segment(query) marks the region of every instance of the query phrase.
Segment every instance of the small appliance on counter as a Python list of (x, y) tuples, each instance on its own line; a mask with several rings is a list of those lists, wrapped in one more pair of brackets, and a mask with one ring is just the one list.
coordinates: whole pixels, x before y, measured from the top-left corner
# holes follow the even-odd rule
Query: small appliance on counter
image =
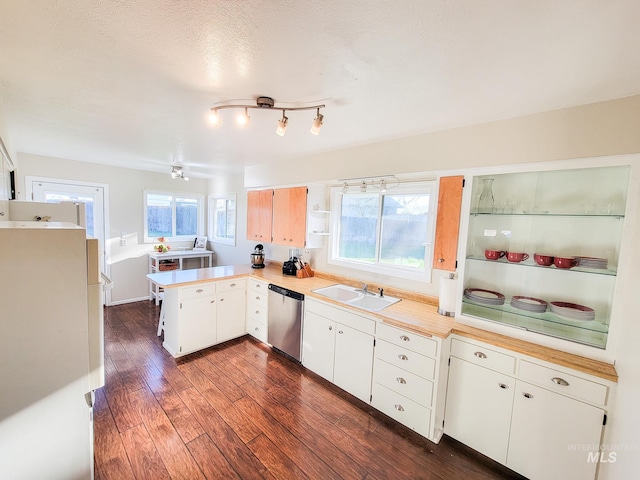
[(253, 253), (250, 254), (252, 267), (257, 269), (265, 267), (264, 262), (265, 256), (263, 250), (263, 244), (258, 244), (255, 248)]
[(296, 276), (297, 270), (298, 270), (298, 266), (297, 265), (299, 261), (297, 257), (293, 256), (295, 257), (290, 257), (290, 259), (289, 260), (284, 262), (282, 272), (283, 270), (283, 275)]

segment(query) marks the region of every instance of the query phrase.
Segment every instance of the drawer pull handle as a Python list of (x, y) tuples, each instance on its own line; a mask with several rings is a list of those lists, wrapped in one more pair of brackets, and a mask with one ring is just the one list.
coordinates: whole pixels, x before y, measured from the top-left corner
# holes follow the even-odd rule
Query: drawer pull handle
[(569, 383), (565, 380), (559, 377), (555, 377), (551, 379), (555, 384), (562, 386), (569, 386)]
[(203, 289), (198, 289), (197, 288), (196, 293), (202, 293), (203, 291)]
[(408, 357), (407, 356), (403, 354), (399, 354), (398, 357), (400, 359), (404, 361), (408, 360)]
[(405, 384), (407, 383), (405, 379), (401, 377), (398, 377), (397, 380), (397, 382), (401, 384)]
[(525, 392), (523, 392), (523, 396), (526, 398), (530, 399), (533, 398), (533, 395), (529, 393)]
[(503, 383), (500, 383), (498, 384), (500, 388), (504, 389), (508, 389), (509, 388), (508, 385), (507, 385)]
[(406, 342), (410, 341), (410, 338), (407, 336), (404, 335), (400, 336), (400, 338), (401, 340)]
[(478, 351), (474, 353), (474, 356), (481, 359), (486, 359), (487, 357), (487, 355), (480, 351)]
[(404, 411), (404, 407), (403, 406), (399, 404), (395, 404), (394, 406), (396, 410), (400, 411), (400, 412)]

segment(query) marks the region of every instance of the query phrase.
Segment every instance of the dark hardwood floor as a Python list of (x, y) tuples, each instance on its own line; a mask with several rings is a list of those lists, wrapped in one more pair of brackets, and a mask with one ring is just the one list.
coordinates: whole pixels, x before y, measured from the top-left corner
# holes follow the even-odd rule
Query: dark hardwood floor
[(294, 362), (247, 336), (177, 360), (164, 351), (156, 332), (159, 309), (147, 301), (105, 308), (106, 386), (97, 392), (94, 413), (95, 449), (95, 471), (97, 479), (218, 479), (223, 478), (264, 479), (441, 479), (446, 480), (523, 478), (446, 436), (437, 446), (398, 424)]

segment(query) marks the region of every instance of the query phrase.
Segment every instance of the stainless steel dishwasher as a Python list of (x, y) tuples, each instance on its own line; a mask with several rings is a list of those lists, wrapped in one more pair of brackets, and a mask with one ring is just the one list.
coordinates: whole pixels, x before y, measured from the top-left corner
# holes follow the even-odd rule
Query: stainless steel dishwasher
[(301, 339), (303, 312), (304, 295), (273, 284), (269, 284), (268, 289), (268, 332), (267, 341), (273, 347), (298, 361), (301, 361)]

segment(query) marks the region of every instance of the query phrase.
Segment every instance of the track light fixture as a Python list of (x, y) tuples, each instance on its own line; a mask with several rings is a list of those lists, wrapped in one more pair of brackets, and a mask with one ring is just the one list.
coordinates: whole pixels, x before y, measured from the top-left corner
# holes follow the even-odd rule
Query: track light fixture
[(349, 193), (351, 187), (358, 187), (358, 191), (361, 193), (366, 193), (370, 187), (374, 189), (378, 189), (383, 193), (391, 189), (396, 187), (400, 184), (400, 180), (396, 177), (391, 175), (381, 176), (361, 178), (342, 179), (338, 181), (342, 183), (342, 193), (345, 194)]
[(178, 165), (174, 165), (172, 166), (171, 177), (174, 179), (182, 179), (185, 181), (189, 181), (189, 177), (185, 175), (184, 171), (182, 166)]
[(313, 135), (318, 135), (323, 124), (324, 115), (320, 113), (320, 108), (325, 108), (325, 104), (301, 107), (281, 107), (275, 106), (275, 101), (270, 97), (262, 96), (257, 98), (256, 105), (244, 105), (226, 104), (215, 106), (210, 109), (209, 120), (212, 126), (219, 126), (221, 122), (219, 110), (233, 108), (240, 109), (244, 109), (244, 113), (238, 116), (238, 124), (243, 127), (249, 126), (250, 118), (248, 114), (248, 109), (257, 109), (278, 110), (282, 111), (282, 117), (279, 121), (275, 133), (283, 137), (286, 131), (289, 118), (285, 115), (285, 111), (311, 110), (316, 109), (316, 116), (313, 121), (310, 131)]

